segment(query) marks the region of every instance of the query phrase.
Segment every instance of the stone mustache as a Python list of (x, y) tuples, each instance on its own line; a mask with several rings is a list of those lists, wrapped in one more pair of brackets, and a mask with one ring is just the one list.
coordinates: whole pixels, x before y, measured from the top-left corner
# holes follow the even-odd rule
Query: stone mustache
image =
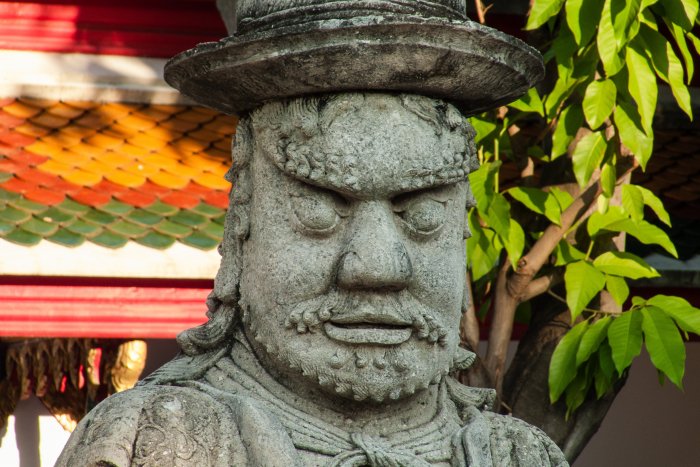
[(228, 176), (233, 185), (221, 249), (221, 267), (208, 302), (208, 322), (177, 337), (183, 353), (130, 390), (108, 398), (87, 415), (70, 438), (57, 466), (325, 466), (329, 467), (522, 466), (567, 466), (561, 451), (543, 432), (517, 419), (493, 413), (494, 391), (463, 386), (449, 375), (454, 370), (468, 368), (475, 356), (459, 346), (459, 320), (467, 305), (465, 274), (466, 209), (472, 203), (467, 175), (477, 168), (474, 132), (465, 117), (512, 101), (541, 79), (544, 71), (540, 55), (522, 42), (467, 20), (465, 0), (218, 0), (230, 37), (177, 55), (166, 67), (167, 82), (203, 105), (242, 116), (235, 137), (232, 168)]
[(448, 375), (451, 370), (468, 366), (474, 356), (459, 347), (458, 324), (464, 307), (466, 211), (471, 199), (466, 175), (476, 167), (472, 128), (453, 105), (423, 96), (350, 93), (269, 103), (242, 119), (236, 134), (233, 167), (229, 175), (234, 186), (222, 250), (222, 266), (209, 302), (209, 323), (179, 335), (183, 355), (161, 368), (134, 389), (112, 396), (91, 412), (73, 434), (57, 466), (411, 466), (567, 465), (562, 454), (543, 432), (519, 420), (490, 412), (493, 391), (465, 387)]

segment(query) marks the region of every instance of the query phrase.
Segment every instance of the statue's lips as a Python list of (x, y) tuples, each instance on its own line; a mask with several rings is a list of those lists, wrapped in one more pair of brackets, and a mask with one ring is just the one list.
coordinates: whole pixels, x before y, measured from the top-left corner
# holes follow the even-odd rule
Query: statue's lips
[(324, 327), (326, 335), (332, 339), (346, 343), (357, 344), (392, 345), (398, 345), (408, 340), (411, 336), (413, 329), (410, 325), (403, 325), (369, 322), (354, 323), (325, 322)]

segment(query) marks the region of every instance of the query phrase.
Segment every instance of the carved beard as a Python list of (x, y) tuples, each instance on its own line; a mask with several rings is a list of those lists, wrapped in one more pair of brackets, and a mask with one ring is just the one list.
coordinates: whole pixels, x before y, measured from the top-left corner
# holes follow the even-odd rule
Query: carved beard
[[(315, 380), (327, 390), (358, 401), (369, 400), (380, 402), (390, 399), (396, 400), (427, 388), (429, 384), (439, 382), (449, 371), (458, 341), (457, 335), (443, 324), (442, 314), (427, 307), (405, 290), (388, 294), (355, 293), (333, 290), (320, 296), (290, 305), (280, 305), (271, 315), (285, 316), (285, 326), (292, 334), (282, 336), (279, 329), (269, 330), (252, 315), (261, 310), (252, 310), (243, 317), (254, 340), (263, 346), (271, 358), (291, 368), (300, 370), (305, 377)], [(331, 340), (323, 329), (323, 324), (333, 318), (347, 316), (369, 308), (378, 314), (393, 316), (403, 321), (412, 323), (413, 333), (409, 340), (399, 345), (388, 346), (347, 344)]]

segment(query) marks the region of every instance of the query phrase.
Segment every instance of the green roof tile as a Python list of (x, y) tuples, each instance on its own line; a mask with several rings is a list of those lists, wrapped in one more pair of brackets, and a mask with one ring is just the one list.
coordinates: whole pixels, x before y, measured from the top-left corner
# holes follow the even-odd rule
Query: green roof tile
[(59, 225), (54, 223), (46, 222), (35, 217), (32, 218), (22, 223), (21, 226), (23, 229), (29, 232), (43, 237), (51, 235), (55, 233), (58, 229)]
[(0, 209), (0, 221), (12, 223), (20, 223), (28, 220), (32, 215), (22, 210), (17, 209), (11, 206), (7, 206)]
[(166, 220), (154, 226), (155, 230), (161, 233), (179, 238), (183, 237), (191, 233), (193, 230), (180, 224), (177, 224)]
[(21, 198), (21, 195), (17, 193), (11, 192), (0, 188), (0, 202), (5, 201), (12, 201)]
[(87, 237), (93, 236), (99, 234), (103, 229), (101, 226), (88, 222), (79, 219), (67, 226), (66, 225), (66, 229), (73, 233), (80, 235), (83, 235)]
[(161, 215), (150, 212), (143, 209), (136, 209), (127, 215), (126, 219), (140, 225), (147, 226), (151, 226), (156, 224), (162, 221), (163, 217)]
[(92, 209), (86, 213), (82, 217), (83, 219), (90, 222), (103, 225), (112, 223), (112, 222), (116, 221), (116, 217), (104, 212), (99, 211)]
[(114, 249), (122, 247), (128, 242), (128, 238), (110, 231), (105, 230), (101, 233), (90, 239), (92, 242), (105, 247)]
[(128, 204), (117, 201), (113, 199), (105, 204), (96, 208), (102, 211), (117, 216), (122, 216), (127, 214), (135, 209), (135, 207)]
[(190, 235), (181, 239), (181, 242), (187, 245), (204, 250), (210, 250), (218, 246), (220, 241), (214, 238), (208, 236), (201, 232), (195, 232)]
[(42, 220), (49, 222), (53, 222), (62, 224), (66, 223), (75, 219), (75, 215), (66, 212), (56, 208), (57, 207), (51, 207), (46, 211), (41, 214)]
[(180, 210), (177, 207), (164, 203), (160, 201), (156, 201), (156, 202), (144, 208), (143, 209), (156, 214), (163, 216), (168, 216), (176, 214)]
[(195, 213), (209, 217), (218, 217), (225, 211), (220, 208), (211, 205), (203, 202), (198, 205), (192, 208), (191, 211), (195, 212)]
[(175, 238), (155, 232), (151, 232), (146, 235), (142, 237), (133, 240), (136, 242), (147, 247), (159, 249), (165, 249), (171, 246), (175, 242)]
[(89, 211), (91, 207), (76, 202), (67, 198), (64, 201), (55, 206), (57, 208), (68, 213), (77, 214), (83, 214)]
[(3, 183), (13, 177), (14, 176), (10, 173), (0, 172), (0, 183)]
[(4, 239), (24, 246), (33, 246), (39, 243), (43, 238), (40, 236), (26, 231), (21, 228), (17, 228), (5, 236), (4, 235)]
[(224, 228), (222, 225), (212, 222), (210, 222), (205, 225), (198, 228), (198, 230), (212, 237), (216, 238), (220, 241), (223, 236)]
[(225, 217), (226, 213), (224, 211), (222, 214), (213, 218), (212, 220), (217, 223), (223, 225), (225, 221)]
[(168, 220), (180, 224), (190, 227), (196, 227), (208, 222), (208, 218), (190, 211), (185, 210), (181, 210), (176, 214), (169, 217)]
[(140, 226), (130, 222), (123, 220), (121, 220), (107, 226), (108, 229), (116, 233), (129, 237), (139, 237), (145, 235), (148, 231), (147, 227)]
[(37, 203), (23, 198), (20, 198), (9, 202), (14, 206), (19, 209), (30, 212), (33, 214), (38, 214), (48, 209), (48, 206)]
[(72, 232), (64, 228), (59, 228), (59, 230), (54, 234), (48, 237), (47, 236), (47, 240), (57, 243), (64, 246), (71, 247), (76, 247), (84, 243), (85, 239), (83, 236)]
[(0, 235), (4, 235), (10, 232), (15, 228), (15, 224), (2, 221), (0, 221)]

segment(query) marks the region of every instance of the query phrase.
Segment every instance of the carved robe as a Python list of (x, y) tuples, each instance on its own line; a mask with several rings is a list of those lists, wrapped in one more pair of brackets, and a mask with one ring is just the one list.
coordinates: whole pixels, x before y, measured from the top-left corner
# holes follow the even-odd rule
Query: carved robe
[(57, 463), (57, 467), (78, 466), (154, 466), (241, 466), (416, 467), (439, 466), (568, 466), (558, 447), (541, 431), (520, 420), (487, 411), (494, 395), (490, 390), (469, 388), (448, 377), (440, 384), (437, 412), (427, 423), (381, 437), (348, 432), (308, 414), (293, 405), (294, 396), (262, 370), (243, 339), (238, 339), (232, 348), (197, 357), (182, 357), (166, 365), (134, 389), (114, 395), (95, 408), (78, 426)]

